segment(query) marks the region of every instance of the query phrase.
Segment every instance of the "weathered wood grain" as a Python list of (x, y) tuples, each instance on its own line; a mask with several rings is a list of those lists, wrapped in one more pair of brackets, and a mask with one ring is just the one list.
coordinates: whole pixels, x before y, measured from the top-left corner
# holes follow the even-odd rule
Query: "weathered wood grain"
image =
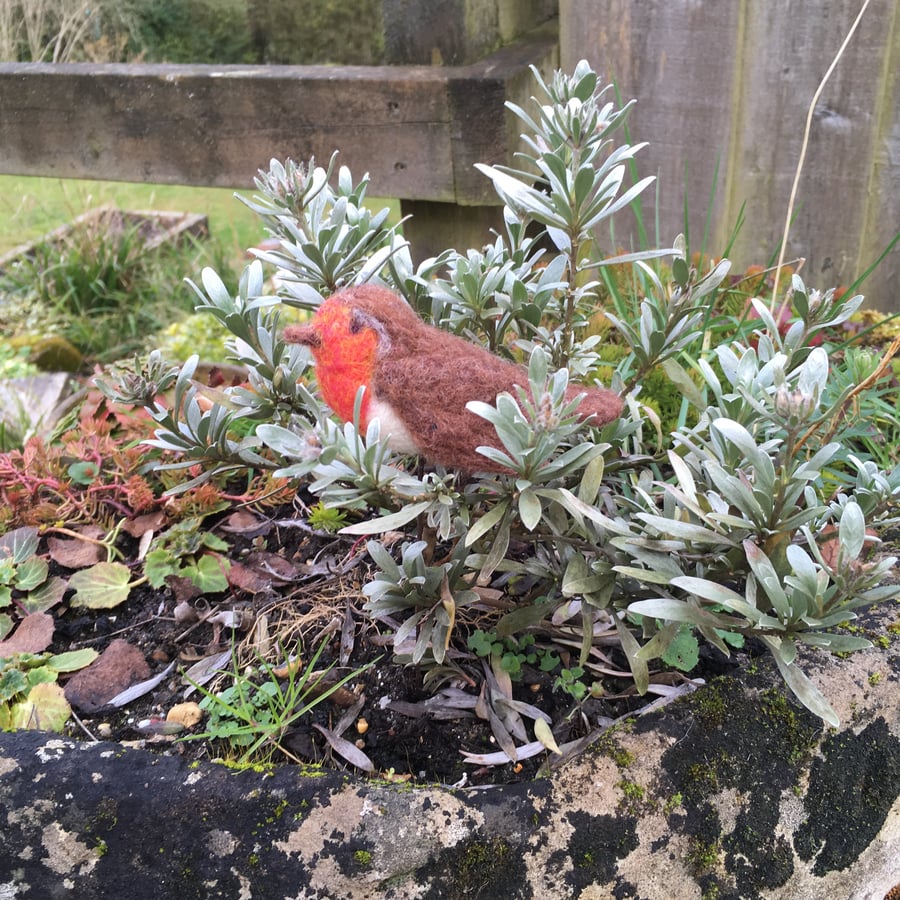
[(357, 173), (370, 170), (376, 192), (389, 196), (408, 191), (413, 196), (454, 200), (450, 110), (445, 82), (438, 71), (425, 67), (387, 68), (252, 67), (11, 64), (0, 66), (0, 156), (5, 173), (202, 185), (249, 186), (257, 169), (274, 157), (328, 159), (335, 148), (341, 150), (341, 161)]
[[(699, 248), (717, 160), (727, 167), (732, 119), (733, 68), (732, 47), (738, 29), (739, 3), (648, 1), (636, 4), (628, 0), (563, 0), (561, 7), (561, 52), (563, 69), (572, 70), (579, 59), (586, 58), (607, 82), (616, 81), (624, 102), (634, 97), (638, 101), (628, 117), (632, 140), (651, 142), (636, 158), (641, 175), (657, 175), (658, 207), (662, 242), (667, 243), (683, 229), (684, 195), (689, 196), (691, 242)], [(652, 230), (655, 213), (653, 197), (649, 192), (644, 201), (646, 223)], [(620, 216), (615, 224), (617, 242), (625, 243), (631, 236)], [(716, 195), (712, 212), (723, 215), (726, 196), (721, 192)]]
[[(247, 187), (255, 171), (273, 157), (327, 159), (335, 148), (355, 173), (371, 172), (373, 193), (419, 202), (437, 215), (446, 203), (479, 207), (497, 202), (488, 182), (473, 169), (473, 163), (506, 161), (518, 137), (518, 122), (502, 108), (507, 98), (523, 104), (533, 91), (529, 63), (546, 72), (557, 63), (555, 38), (539, 33), (472, 64), (456, 66), (332, 67), (66, 66), (0, 65), (0, 172)], [(625, 98), (639, 98), (630, 120), (633, 139), (651, 141), (637, 161), (642, 174), (659, 174), (658, 212), (648, 196), (644, 216), (651, 229), (658, 214), (661, 243), (683, 230), (686, 200), (691, 246), (700, 248), (709, 215), (708, 251), (721, 253), (742, 207), (747, 221), (731, 253), (738, 267), (769, 261), (779, 244), (808, 103), (859, 7), (859, 0), (819, 0), (799, 6), (775, 0), (560, 0), (561, 64), (568, 70), (584, 56), (607, 78), (615, 78)], [(818, 105), (788, 254), (805, 257), (808, 283), (822, 287), (852, 281), (900, 229), (900, 13), (894, 0), (874, 0)], [(899, 311), (900, 247), (893, 252), (863, 287), (872, 305)], [(496, 0), (490, 29), (514, 32), (522, 25), (521, 8)], [(528, 9), (546, 17), (552, 0), (529, 0)], [(631, 238), (620, 216), (614, 242), (625, 245)]]
[(282, 67), (0, 64), (0, 172), (14, 174), (241, 187), (249, 186), (256, 171), (273, 157), (327, 160), (337, 148), (341, 161), (357, 174), (370, 172), (372, 194), (410, 199), (475, 204), (497, 201), (487, 181), (471, 168), (474, 161), (499, 162), (510, 153), (508, 117), (503, 105), (508, 91), (526, 79), (530, 62), (543, 65), (555, 51), (555, 38), (544, 34), (504, 49), (471, 66)]
[[(816, 3), (816, 14), (792, 15), (784, 3), (747, 4), (738, 100), (740, 115), (736, 118), (735, 145), (729, 172), (729, 213), (734, 216), (738, 204), (746, 200), (748, 225), (742, 232), (735, 249), (742, 259), (764, 260), (780, 240), (787, 212), (788, 199), (797, 164), (808, 107), (822, 77), (859, 10), (859, 1)], [(790, 233), (788, 256), (807, 258), (802, 274), (809, 283), (822, 287), (850, 283), (858, 274), (859, 258), (873, 259), (882, 247), (863, 247), (866, 213), (876, 144), (886, 136), (877, 134), (876, 111), (886, 88), (885, 63), (892, 51), (889, 39), (896, 17), (895, 4), (875, 0), (827, 84), (815, 110), (809, 144), (798, 193), (798, 211)], [(879, 306), (889, 302), (887, 297), (871, 296)], [(894, 107), (895, 126), (900, 128), (900, 116)], [(895, 150), (900, 153), (900, 134), (896, 134)], [(894, 230), (900, 227), (900, 218), (894, 216)], [(888, 195), (874, 202), (888, 204)], [(875, 281), (864, 288), (871, 294)]]
[[(639, 100), (629, 120), (633, 138), (652, 144), (638, 157), (641, 174), (659, 174), (659, 220), (664, 241), (683, 230), (685, 196), (690, 210), (689, 223), (692, 247), (699, 248), (708, 209), (713, 219), (708, 249), (721, 253), (742, 206), (747, 219), (731, 254), (738, 266), (767, 262), (779, 246), (809, 102), (860, 7), (860, 0), (826, 0), (790, 5), (778, 0), (737, 0), (725, 3), (708, 0), (561, 0), (561, 63), (569, 70), (582, 56), (619, 84), (623, 97)], [(817, 107), (787, 253), (807, 258), (804, 274), (811, 286), (825, 287), (853, 281), (888, 243), (900, 226), (900, 106), (896, 76), (900, 66), (900, 15), (894, 0), (873, 0)], [(885, 261), (863, 288), (871, 304), (885, 310), (900, 310), (897, 288), (900, 248)], [(653, 223), (653, 203), (646, 204), (648, 222)], [(714, 203), (709, 202), (717, 166)]]

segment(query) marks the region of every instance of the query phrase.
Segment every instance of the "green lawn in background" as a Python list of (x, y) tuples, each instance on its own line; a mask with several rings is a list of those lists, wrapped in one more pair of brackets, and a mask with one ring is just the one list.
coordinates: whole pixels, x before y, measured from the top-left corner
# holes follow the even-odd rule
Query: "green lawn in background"
[[(107, 205), (133, 210), (150, 209), (204, 214), (208, 216), (211, 235), (235, 260), (235, 267), (239, 272), (247, 249), (257, 245), (267, 236), (258, 216), (234, 196), (235, 190), (227, 188), (202, 188), (183, 186), (0, 175), (0, 256), (19, 245), (29, 242), (64, 224), (91, 208)], [(386, 205), (392, 209), (390, 222), (400, 221), (399, 202), (367, 196), (365, 204), (375, 211)], [(254, 194), (254, 189), (240, 189), (236, 192), (249, 198)]]
[[(211, 234), (230, 254), (233, 247), (235, 259), (240, 259), (246, 249), (259, 243), (266, 236), (258, 217), (234, 197), (232, 189), (92, 181), (0, 175), (0, 255), (69, 222), (78, 215), (97, 206), (114, 205), (122, 209), (153, 209), (204, 214), (208, 216)], [(253, 190), (241, 190), (242, 194), (249, 197)]]
[[(100, 236), (60, 256), (59, 265), (25, 275), (44, 285), (45, 279), (54, 293), (49, 307), (58, 304), (66, 322), (48, 325), (90, 358), (105, 361), (121, 358), (143, 345), (158, 346), (167, 341), (166, 351), (172, 357), (184, 359), (205, 341), (220, 354), (222, 334), (209, 334), (205, 316), (201, 326), (188, 314), (197, 299), (184, 282), (185, 278), (199, 281), (203, 266), (212, 266), (232, 289), (251, 257), (247, 248), (258, 246), (268, 236), (260, 218), (235, 197), (232, 189), (75, 180), (0, 175), (0, 256), (68, 224), (88, 210), (112, 206), (122, 210), (174, 211), (207, 215), (211, 240), (183, 247), (186, 252), (165, 259), (160, 268), (149, 268), (129, 285), (127, 296), (119, 287), (118, 275), (111, 283), (100, 278), (97, 261), (107, 259), (110, 244)], [(13, 304), (7, 304), (7, 316), (1, 318), (0, 350), (9, 349), (8, 339), (33, 332), (34, 324), (27, 328), (12, 315)], [(100, 290), (104, 304), (118, 307), (110, 315), (85, 317), (83, 310), (91, 307)], [(377, 211), (389, 205), (392, 223), (400, 220), (399, 202), (368, 197), (368, 206)], [(19, 306), (22, 314), (33, 317), (32, 305)], [(10, 298), (19, 288), (3, 285)], [(253, 197), (253, 189), (240, 190), (241, 196)]]

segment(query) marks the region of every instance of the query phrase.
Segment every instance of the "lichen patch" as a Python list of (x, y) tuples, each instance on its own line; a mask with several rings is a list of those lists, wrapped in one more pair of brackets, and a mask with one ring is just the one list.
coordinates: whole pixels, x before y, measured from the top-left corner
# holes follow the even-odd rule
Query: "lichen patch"
[(42, 843), (46, 856), (44, 863), (50, 870), (59, 875), (70, 875), (82, 877), (90, 873), (97, 864), (99, 857), (96, 850), (80, 840), (76, 834), (65, 830), (55, 821), (44, 828), (42, 836)]
[(55, 811), (56, 805), (53, 801), (43, 798), (36, 798), (28, 806), (9, 810), (7, 814), (7, 823), (10, 828), (21, 826), (31, 826), (38, 827), (50, 815)]
[(50, 739), (42, 746), (37, 748), (35, 752), (39, 760), (45, 764), (50, 763), (62, 757), (68, 748), (68, 744), (61, 739)]
[(326, 803), (310, 811), (294, 830), (290, 832), (284, 840), (275, 842), (273, 846), (285, 854), (309, 861), (321, 854), (327, 842), (337, 839), (349, 839), (358, 827), (364, 806), (364, 799), (357, 790), (347, 789), (332, 794)]
[(27, 884), (23, 884), (24, 872), (21, 870), (15, 870), (10, 873), (12, 881), (0, 883), (0, 900), (13, 900), (18, 896), (20, 888), (26, 891), (30, 888)]
[(222, 858), (233, 854), (239, 843), (235, 837), (228, 831), (220, 829), (214, 829), (206, 836), (206, 845), (209, 852), (212, 856)]

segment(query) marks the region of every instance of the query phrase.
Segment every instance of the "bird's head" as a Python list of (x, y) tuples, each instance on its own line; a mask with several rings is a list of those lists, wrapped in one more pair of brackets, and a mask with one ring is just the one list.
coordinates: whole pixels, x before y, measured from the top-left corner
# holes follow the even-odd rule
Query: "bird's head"
[[(423, 325), (407, 303), (385, 288), (371, 285), (362, 285), (337, 292), (322, 303), (308, 324), (285, 327), (284, 339), (290, 343), (299, 343), (309, 347), (316, 362), (317, 379), (325, 401), (344, 421), (351, 421), (357, 390), (362, 386), (369, 387), (378, 359), (390, 352), (395, 333), (394, 324)], [(363, 408), (364, 422), (368, 400), (366, 396)]]

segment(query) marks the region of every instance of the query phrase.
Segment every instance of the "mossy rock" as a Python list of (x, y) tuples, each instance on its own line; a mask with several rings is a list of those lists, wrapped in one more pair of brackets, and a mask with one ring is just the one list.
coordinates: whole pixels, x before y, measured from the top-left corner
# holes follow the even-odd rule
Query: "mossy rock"
[(68, 372), (72, 373), (80, 371), (84, 363), (84, 358), (81, 352), (67, 339), (58, 335), (54, 335), (33, 340), (26, 338), (26, 343), (30, 345), (31, 349), (29, 360), (41, 370), (51, 372)]
[(607, 732), (591, 748), (544, 779), (487, 788), (396, 786), (326, 771), (314, 778), (291, 765), (258, 772), (187, 762), (178, 752), (158, 752), (100, 743), (79, 743), (33, 732), (0, 734), (0, 805), (9, 812), (0, 847), (0, 871), (11, 873), (11, 889), (49, 896), (75, 891), (81, 897), (109, 896), (108, 886), (150, 879), (157, 897), (262, 897), (373, 898), (538, 897), (556, 900), (573, 897), (712, 898), (719, 900), (795, 900), (799, 897), (884, 897), (900, 880), (900, 709), (895, 695), (900, 662), (895, 606), (860, 618), (868, 633), (887, 635), (888, 644), (842, 658), (804, 652), (804, 666), (841, 716), (840, 729), (826, 728), (788, 694), (769, 659), (711, 683), (665, 707)]

